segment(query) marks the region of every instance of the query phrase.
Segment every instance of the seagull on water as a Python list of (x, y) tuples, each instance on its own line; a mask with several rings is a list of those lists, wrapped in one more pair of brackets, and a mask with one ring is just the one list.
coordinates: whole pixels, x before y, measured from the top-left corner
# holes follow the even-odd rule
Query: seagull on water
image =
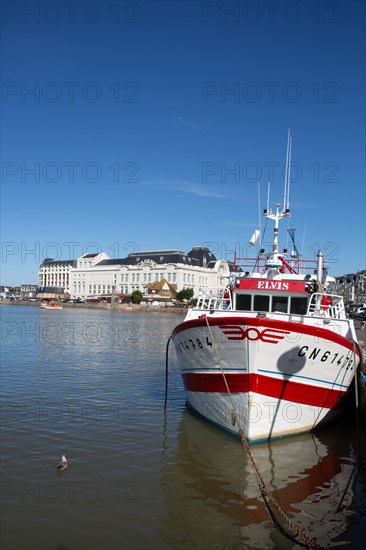
[(62, 455), (61, 460), (62, 461), (57, 464), (57, 470), (62, 471), (66, 469), (68, 465), (67, 459), (66, 455)]

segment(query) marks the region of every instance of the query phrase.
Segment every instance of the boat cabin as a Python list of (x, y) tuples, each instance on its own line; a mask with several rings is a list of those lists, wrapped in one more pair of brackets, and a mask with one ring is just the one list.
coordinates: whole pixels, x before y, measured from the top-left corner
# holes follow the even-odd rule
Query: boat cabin
[(232, 289), (233, 310), (268, 313), (269, 312), (275, 312), (291, 314), (305, 315), (308, 310), (309, 294), (306, 289), (304, 281), (274, 280), (258, 278), (251, 278), (247, 279), (241, 278), (236, 280), (235, 286)]

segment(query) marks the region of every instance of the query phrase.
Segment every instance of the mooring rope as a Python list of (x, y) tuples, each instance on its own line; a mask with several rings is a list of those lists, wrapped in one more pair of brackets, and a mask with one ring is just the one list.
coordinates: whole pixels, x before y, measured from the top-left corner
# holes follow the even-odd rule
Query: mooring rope
[[(250, 462), (257, 479), (260, 492), (270, 517), (275, 525), (280, 531), (284, 535), (302, 546), (309, 548), (313, 548), (317, 550), (325, 550), (325, 548), (316, 541), (305, 534), (289, 517), (282, 509), (267, 487), (262, 475), (257, 466), (251, 452), (248, 440), (242, 427), (236, 411), (235, 403), (231, 394), (216, 344), (207, 316), (204, 316), (217, 359), (232, 406), (232, 417), (233, 425), (237, 424), (238, 428), (238, 432), (246, 454)], [(297, 540), (279, 524), (269, 503), (274, 507), (298, 538)]]
[[(354, 339), (353, 342), (353, 358), (354, 372), (355, 394), (355, 405), (358, 413), (359, 406), (359, 402), (358, 397), (359, 399), (358, 377), (358, 370), (359, 368), (361, 372), (361, 369), (363, 360), (363, 356), (362, 351), (358, 343)], [(356, 367), (356, 348), (360, 357), (360, 361), (358, 367)]]

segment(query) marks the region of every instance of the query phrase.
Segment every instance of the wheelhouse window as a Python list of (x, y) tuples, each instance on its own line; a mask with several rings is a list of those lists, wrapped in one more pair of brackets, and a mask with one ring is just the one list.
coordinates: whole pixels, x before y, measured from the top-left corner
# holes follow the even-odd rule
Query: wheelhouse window
[(291, 297), (290, 309), (290, 313), (294, 314), (298, 314), (302, 315), (306, 314), (307, 310), (307, 305), (308, 299), (304, 297)]
[(254, 298), (254, 311), (268, 312), (269, 311), (270, 301), (270, 297), (265, 295), (255, 295)]
[(288, 297), (284, 296), (273, 296), (272, 299), (272, 312), (278, 312), (287, 313), (288, 303)]
[(251, 309), (251, 295), (249, 294), (237, 294), (236, 299), (236, 308), (237, 310), (241, 310), (250, 311)]

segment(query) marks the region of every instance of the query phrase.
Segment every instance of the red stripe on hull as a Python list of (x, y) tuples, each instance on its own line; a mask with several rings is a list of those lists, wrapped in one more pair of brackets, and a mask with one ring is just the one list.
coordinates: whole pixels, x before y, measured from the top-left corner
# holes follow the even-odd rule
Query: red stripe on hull
[[(224, 373), (231, 393), (242, 393), (253, 392), (275, 398), (282, 399), (312, 406), (323, 407), (330, 409), (334, 407), (340, 400), (345, 395), (345, 391), (299, 383), (286, 380), (281, 380), (266, 376), (254, 374)], [(186, 391), (198, 392), (221, 393), (227, 393), (227, 389), (223, 377), (221, 373), (184, 373), (182, 376)]]
[[(223, 317), (211, 317), (207, 316), (208, 320), (210, 326), (225, 325), (239, 325), (245, 327), (260, 327), (284, 330), (295, 333), (310, 335), (319, 340), (330, 341), (339, 344), (347, 349), (352, 350), (354, 346), (353, 342), (331, 330), (320, 327), (313, 326), (301, 323), (272, 319), (249, 317), (231, 316)], [(177, 326), (172, 333), (173, 338), (182, 332), (189, 329), (198, 327), (207, 329), (206, 318), (198, 318), (185, 321)], [(359, 356), (358, 348), (354, 352)]]

